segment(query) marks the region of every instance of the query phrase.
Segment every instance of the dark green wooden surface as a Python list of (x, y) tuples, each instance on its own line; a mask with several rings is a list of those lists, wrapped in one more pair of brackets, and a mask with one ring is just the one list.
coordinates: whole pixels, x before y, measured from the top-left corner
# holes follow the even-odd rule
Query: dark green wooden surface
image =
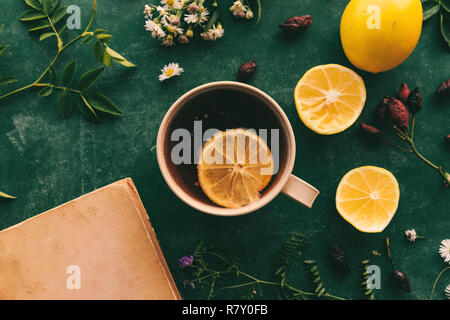
[[(263, 1), (263, 16), (259, 27), (239, 22), (231, 18), (226, 7), (222, 13), (226, 37), (215, 43), (197, 42), (186, 47), (164, 48), (145, 31), (142, 13), (145, 0), (100, 0), (98, 17), (94, 26), (107, 28), (114, 36), (111, 46), (138, 65), (137, 70), (127, 70), (117, 65), (106, 71), (96, 85), (124, 110), (126, 116), (118, 120), (109, 119), (100, 124), (88, 123), (77, 114), (67, 120), (61, 119), (56, 112), (56, 98), (38, 99), (33, 90), (0, 102), (0, 189), (18, 196), (17, 201), (0, 203), (0, 227), (5, 228), (102, 186), (128, 176), (132, 177), (138, 188), (177, 284), (185, 298), (195, 298), (197, 293), (182, 290), (182, 282), (188, 275), (177, 268), (175, 262), (178, 257), (191, 253), (199, 240), (224, 242), (237, 250), (243, 270), (270, 280), (270, 258), (291, 232), (302, 232), (310, 236), (304, 257), (318, 260), (325, 283), (333, 294), (355, 299), (362, 298), (358, 270), (360, 261), (368, 257), (382, 269), (382, 289), (375, 292), (378, 299), (422, 299), (428, 297), (436, 275), (445, 265), (438, 253), (439, 241), (450, 237), (450, 210), (449, 193), (444, 189), (438, 176), (416, 158), (385, 146), (372, 146), (361, 139), (356, 125), (345, 132), (334, 136), (319, 136), (308, 130), (298, 118), (293, 101), (293, 90), (302, 73), (319, 64), (336, 63), (351, 67), (341, 48), (339, 34), (340, 17), (348, 1), (336, 0), (291, 0)], [(221, 218), (196, 212), (173, 195), (163, 180), (156, 161), (155, 146), (159, 124), (170, 105), (183, 93), (199, 85), (216, 80), (234, 80), (236, 71), (240, 64), (255, 57), (258, 61), (258, 69), (250, 84), (264, 90), (279, 102), (291, 121), (296, 135), (298, 150), (294, 173), (316, 186), (322, 191), (311, 211), (281, 195), (265, 208), (247, 216), (232, 218)], [(450, 76), (450, 51), (440, 36), (438, 20), (436, 16), (425, 24), (418, 47), (407, 61), (393, 71), (377, 75), (360, 72), (366, 83), (368, 94), (361, 120), (372, 122), (376, 105), (383, 95), (393, 94), (402, 80), (420, 87), (424, 95), (425, 108), (418, 116), (416, 130), (417, 144), (424, 154), (450, 169), (450, 148), (444, 144), (443, 136), (449, 133), (450, 102), (435, 98), (433, 92), (439, 84)], [(334, 200), (335, 190), (342, 176), (349, 170), (362, 165), (376, 165), (388, 169), (397, 177), (401, 192), (399, 209), (390, 225), (382, 234), (362, 234), (341, 219), (335, 209)], [(1, 5), (0, 22), (6, 26), (0, 37), (0, 43), (11, 45), (1, 60), (0, 71), (19, 77), (18, 85), (31, 83), (55, 55), (55, 44), (50, 39), (41, 45), (35, 36), (28, 34), (26, 26), (16, 20), (26, 6), (19, 0), (4, 0)], [(409, 277), (413, 290), (412, 294), (403, 293), (392, 286), (389, 280), (390, 269), (384, 249), (384, 237), (390, 237), (395, 262)], [(276, 26), (292, 14), (313, 14), (314, 24), (304, 35), (295, 38), (284, 36)], [(91, 47), (78, 46), (66, 51), (56, 67), (60, 73), (66, 63), (76, 58), (79, 62), (78, 75), (98, 65), (93, 57)], [(346, 248), (353, 272), (346, 278), (340, 277), (329, 263), (327, 247), (335, 242)], [(157, 80), (162, 65), (178, 61), (186, 71), (182, 76), (162, 84)], [(305, 271), (300, 262), (291, 269), (291, 283), (310, 290)], [(83, 24), (87, 23), (91, 10), (91, 0), (75, 0), (62, 3), (81, 5)], [(428, 239), (411, 244), (404, 239), (404, 230), (414, 228)], [(443, 288), (450, 280), (448, 274), (437, 288), (435, 298), (444, 298)], [(372, 256), (372, 250), (380, 251), (382, 257)], [(230, 293), (227, 297), (238, 298), (237, 293)], [(76, 31), (69, 31), (70, 38), (76, 35)]]

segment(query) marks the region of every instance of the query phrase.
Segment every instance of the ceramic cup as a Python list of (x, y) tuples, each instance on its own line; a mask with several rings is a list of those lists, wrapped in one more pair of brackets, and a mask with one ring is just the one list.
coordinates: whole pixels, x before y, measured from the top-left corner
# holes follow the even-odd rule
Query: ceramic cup
[[(293, 130), (289, 121), (281, 107), (268, 95), (259, 89), (243, 83), (228, 81), (221, 81), (206, 84), (193, 89), (185, 94), (174, 103), (168, 111), (159, 128), (156, 147), (158, 163), (163, 176), (171, 190), (183, 201), (195, 209), (210, 214), (222, 216), (234, 216), (246, 214), (257, 210), (266, 205), (275, 198), (278, 194), (283, 193), (307, 207), (311, 208), (319, 192), (316, 188), (292, 174), (296, 155), (296, 145)], [(275, 129), (278, 134), (278, 167), (270, 183), (263, 191), (259, 200), (241, 208), (225, 208), (211, 202), (202, 191), (198, 183), (195, 163), (191, 164), (180, 163), (173, 160), (173, 151), (182, 134), (177, 134), (176, 138), (173, 133), (180, 129), (190, 133), (191, 138), (197, 134), (199, 124), (203, 131), (213, 128), (220, 130), (240, 128), (255, 129)], [(194, 142), (192, 146), (192, 154), (197, 154), (201, 152), (202, 145)], [(192, 156), (189, 150), (185, 154), (188, 158)]]

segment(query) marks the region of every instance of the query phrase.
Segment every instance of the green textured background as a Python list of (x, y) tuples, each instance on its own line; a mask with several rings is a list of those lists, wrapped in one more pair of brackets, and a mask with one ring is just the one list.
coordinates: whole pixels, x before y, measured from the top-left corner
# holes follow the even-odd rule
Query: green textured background
[[(61, 119), (56, 110), (56, 96), (39, 100), (33, 90), (0, 102), (0, 190), (19, 196), (18, 200), (0, 203), (0, 228), (6, 228), (62, 203), (127, 176), (132, 177), (138, 188), (177, 284), (184, 298), (196, 298), (196, 293), (182, 288), (182, 282), (188, 276), (174, 263), (178, 257), (191, 253), (200, 240), (223, 242), (236, 249), (243, 270), (269, 280), (271, 257), (292, 232), (302, 232), (309, 236), (305, 258), (318, 260), (325, 283), (331, 293), (353, 299), (362, 299), (359, 274), (360, 261), (369, 258), (382, 269), (382, 289), (375, 292), (377, 299), (423, 299), (429, 296), (434, 279), (445, 264), (438, 254), (439, 241), (450, 237), (450, 212), (449, 191), (444, 189), (439, 176), (414, 157), (388, 147), (371, 145), (361, 138), (356, 124), (345, 132), (334, 136), (319, 136), (308, 130), (298, 118), (293, 101), (293, 89), (304, 72), (318, 64), (337, 63), (351, 67), (340, 46), (339, 22), (348, 0), (291, 0), (263, 1), (263, 15), (260, 25), (235, 21), (228, 12), (228, 2), (221, 14), (226, 36), (216, 43), (198, 41), (186, 47), (164, 48), (144, 30), (143, 0), (100, 0), (98, 17), (94, 26), (108, 29), (114, 36), (111, 46), (139, 66), (133, 71), (116, 65), (104, 73), (96, 85), (125, 111), (123, 119), (108, 119), (99, 124), (88, 123), (77, 113), (68, 120)], [(265, 208), (249, 215), (232, 218), (221, 218), (196, 212), (173, 195), (162, 178), (157, 163), (155, 149), (157, 130), (166, 111), (179, 96), (198, 85), (217, 80), (234, 80), (237, 68), (244, 62), (254, 58), (258, 59), (258, 71), (249, 83), (267, 92), (283, 107), (294, 128), (298, 149), (294, 173), (322, 190), (313, 209), (309, 210), (281, 195)], [(418, 117), (416, 132), (417, 144), (423, 153), (450, 170), (450, 149), (442, 137), (450, 132), (448, 122), (450, 115), (449, 102), (435, 97), (434, 92), (440, 83), (450, 76), (450, 51), (440, 36), (437, 16), (425, 23), (419, 44), (410, 58), (393, 71), (377, 75), (360, 72), (366, 83), (369, 98), (360, 120), (374, 123), (375, 106), (384, 95), (394, 94), (401, 81), (420, 87), (424, 96), (425, 107)], [(338, 182), (347, 171), (361, 165), (377, 165), (392, 171), (400, 185), (401, 195), (399, 209), (390, 225), (380, 234), (362, 234), (340, 218), (335, 208), (334, 197)], [(25, 8), (22, 0), (2, 0), (0, 22), (6, 26), (0, 37), (0, 43), (11, 45), (1, 60), (0, 73), (17, 76), (20, 82), (10, 88), (32, 82), (48, 64), (55, 53), (54, 38), (42, 44), (17, 19)], [(389, 278), (390, 270), (384, 247), (384, 237), (390, 237), (395, 264), (409, 276), (413, 290), (412, 294), (403, 293), (392, 285)], [(65, 64), (76, 58), (79, 62), (78, 75), (98, 65), (89, 46), (74, 46), (65, 52), (56, 67), (60, 74)], [(290, 16), (309, 13), (315, 18), (312, 27), (300, 37), (286, 37), (276, 26)], [(328, 246), (335, 242), (346, 249), (353, 269), (347, 278), (340, 277), (328, 260)], [(157, 79), (162, 65), (178, 61), (186, 71), (182, 76), (161, 84)], [(290, 270), (290, 283), (306, 289), (311, 289), (301, 262)], [(87, 23), (91, 10), (91, 0), (66, 1), (62, 3), (81, 5), (83, 25)], [(404, 230), (414, 228), (428, 239), (412, 244), (404, 239)], [(450, 279), (448, 274), (438, 286), (435, 298), (444, 298), (443, 289)], [(239, 298), (238, 292), (231, 292), (224, 297)], [(70, 30), (65, 36), (72, 38), (78, 33)], [(372, 256), (372, 250), (378, 250), (383, 256)], [(263, 297), (274, 297), (268, 292)]]

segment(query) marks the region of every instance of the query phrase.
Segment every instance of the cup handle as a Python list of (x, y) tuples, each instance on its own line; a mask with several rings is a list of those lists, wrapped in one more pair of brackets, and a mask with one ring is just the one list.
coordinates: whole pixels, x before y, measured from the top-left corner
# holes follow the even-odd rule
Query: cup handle
[(282, 190), (282, 192), (294, 200), (299, 202), (309, 208), (311, 208), (316, 198), (320, 192), (316, 188), (299, 178), (291, 174), (286, 184)]

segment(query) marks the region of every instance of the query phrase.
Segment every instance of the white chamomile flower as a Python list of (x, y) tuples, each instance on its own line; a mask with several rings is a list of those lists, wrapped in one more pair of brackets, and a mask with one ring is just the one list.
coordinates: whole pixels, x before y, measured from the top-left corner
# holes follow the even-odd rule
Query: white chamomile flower
[(158, 12), (160, 16), (160, 17), (164, 18), (165, 17), (169, 14), (167, 10), (168, 8), (160, 6), (157, 6), (156, 9)]
[(211, 39), (214, 40), (220, 39), (222, 36), (223, 38), (224, 30), (220, 24), (218, 24), (218, 26), (213, 25), (213, 27), (208, 31), (210, 34)]
[(448, 299), (450, 300), (450, 284), (448, 285), (447, 286), (445, 290), (445, 293)]
[(170, 46), (174, 46), (175, 44), (174, 39), (172, 35), (168, 35), (162, 42), (162, 45), (165, 46), (169, 47)]
[(170, 63), (169, 65), (163, 66), (165, 67), (161, 70), (162, 74), (159, 77), (159, 81), (161, 81), (161, 82), (168, 79), (172, 77), (181, 75), (182, 72), (184, 72), (183, 68), (180, 67), (178, 63)]
[(165, 37), (166, 34), (165, 33), (162, 29), (160, 25), (156, 23), (152, 20), (147, 20), (145, 25), (145, 29), (152, 32), (152, 36), (155, 38), (161, 38)]
[(211, 40), (212, 40), (210, 35), (209, 30), (208, 32), (204, 32), (199, 35), (201, 36), (203, 40), (208, 40), (206, 41)]
[(444, 258), (444, 261), (450, 263), (450, 239), (446, 239), (442, 241), (439, 250), (439, 252), (442, 258)]
[(161, 0), (161, 5), (167, 7), (167, 8), (176, 9), (181, 9), (183, 6), (179, 0)]
[(198, 19), (199, 23), (203, 23), (207, 21), (208, 21), (209, 11), (206, 9), (204, 9), (200, 14), (199, 18)]
[(234, 12), (232, 13), (241, 12), (245, 12), (247, 10), (243, 3), (242, 2), (238, 0), (237, 2), (236, 0), (230, 8), (230, 11)]
[(168, 20), (164, 18), (162, 21), (163, 24), (166, 29), (169, 33), (176, 34), (183, 34), (184, 32), (185, 31), (181, 28), (175, 25), (172, 25)]
[(150, 6), (149, 5), (145, 5), (144, 10), (144, 14), (146, 19), (151, 19), (152, 17), (152, 10)]
[(199, 17), (197, 13), (192, 13), (194, 14), (185, 14), (184, 19), (185, 22), (189, 24), (193, 24), (197, 23), (199, 19), (197, 18)]
[(409, 240), (411, 242), (415, 242), (416, 238), (417, 238), (417, 234), (415, 230), (413, 229), (411, 230), (409, 230), (405, 231), (405, 235), (408, 241)]

